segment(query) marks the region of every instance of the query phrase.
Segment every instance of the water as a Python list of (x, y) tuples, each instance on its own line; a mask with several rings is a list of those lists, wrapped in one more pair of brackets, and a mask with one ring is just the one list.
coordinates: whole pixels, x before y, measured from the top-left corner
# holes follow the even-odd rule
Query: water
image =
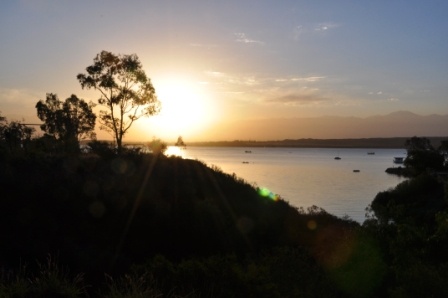
[[(400, 156), (405, 157), (405, 149), (338, 149), (316, 148), (267, 148), (213, 147), (189, 147), (181, 153), (185, 158), (198, 159), (209, 165), (217, 166), (227, 173), (234, 173), (248, 182), (260, 187), (265, 187), (274, 193), (279, 195), (293, 206), (306, 208), (313, 205), (323, 208), (328, 212), (337, 216), (347, 215), (358, 222), (363, 222), (365, 218), (365, 209), (372, 201), (377, 193), (393, 187), (405, 179), (385, 173), (386, 168), (394, 166), (393, 157)], [(334, 156), (340, 156), (341, 160), (335, 160)], [(368, 152), (376, 152), (369, 156)]]

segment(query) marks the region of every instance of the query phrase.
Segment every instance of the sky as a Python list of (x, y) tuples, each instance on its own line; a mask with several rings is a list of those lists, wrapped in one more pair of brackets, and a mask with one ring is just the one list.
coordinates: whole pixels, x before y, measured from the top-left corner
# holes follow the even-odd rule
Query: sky
[[(22, 120), (26, 123), (39, 123), (34, 105), (48, 93), (55, 93), (63, 100), (73, 94), (86, 100), (96, 102), (99, 92), (82, 89), (75, 76), (93, 63), (93, 59), (102, 49), (118, 54), (137, 54), (146, 73), (151, 79), (162, 105), (161, 114), (135, 122), (126, 138), (130, 141), (156, 138), (171, 141), (181, 135), (187, 141), (216, 140), (227, 127), (226, 138), (241, 139), (243, 127), (235, 124), (251, 121), (277, 122), (282, 119), (310, 118), (327, 116), (344, 117), (370, 117), (400, 111), (407, 111), (421, 115), (448, 115), (448, 17), (448, 2), (444, 0), (270, 0), (207, 0), (124, 0), (5, 0), (0, 2), (0, 112), (10, 120)], [(282, 126), (282, 135), (298, 136), (296, 126), (289, 134), (288, 127)], [(111, 138), (106, 132), (98, 131), (98, 138)]]

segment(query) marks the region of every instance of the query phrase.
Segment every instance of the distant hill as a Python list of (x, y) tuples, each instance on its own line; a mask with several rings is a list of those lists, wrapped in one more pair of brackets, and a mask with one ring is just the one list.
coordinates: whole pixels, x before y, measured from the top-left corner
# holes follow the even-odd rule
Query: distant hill
[[(189, 143), (189, 146), (208, 146), (231, 147), (286, 147), (309, 148), (392, 148), (405, 148), (404, 144), (408, 138), (401, 137), (403, 138), (371, 138), (349, 139), (310, 139), (312, 138), (304, 139), (289, 139), (274, 141), (263, 141), (239, 140), (231, 141), (209, 142), (197, 142)], [(448, 140), (448, 136), (446, 137), (428, 137), (430, 140), (432, 145), (437, 148), (440, 144), (441, 140)]]
[(211, 140), (274, 140), (297, 139), (349, 139), (372, 138), (390, 138), (419, 136), (420, 137), (441, 137), (447, 135), (446, 127), (448, 127), (448, 115), (430, 115), (424, 116), (404, 111), (400, 111), (389, 114), (373, 116), (364, 118), (358, 117), (348, 117), (330, 116), (299, 118), (279, 118), (237, 121), (232, 123), (227, 123), (216, 126), (210, 127), (204, 135), (209, 135)]

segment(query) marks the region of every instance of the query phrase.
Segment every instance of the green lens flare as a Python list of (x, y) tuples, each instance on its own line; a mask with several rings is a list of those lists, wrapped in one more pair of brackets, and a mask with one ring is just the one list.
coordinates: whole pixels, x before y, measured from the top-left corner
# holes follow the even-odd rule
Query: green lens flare
[(262, 187), (263, 188), (258, 188), (258, 193), (260, 196), (268, 198), (272, 200), (277, 201), (279, 200), (279, 196), (270, 191), (268, 188)]

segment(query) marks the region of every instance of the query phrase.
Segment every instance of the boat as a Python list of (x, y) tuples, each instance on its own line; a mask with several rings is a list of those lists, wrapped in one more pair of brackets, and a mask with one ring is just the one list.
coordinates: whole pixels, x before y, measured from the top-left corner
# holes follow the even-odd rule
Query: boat
[(360, 172), (360, 170), (356, 169), (354, 170), (352, 171), (357, 173), (358, 172)]
[(337, 156), (338, 157), (333, 158), (336, 160), (340, 160), (341, 158)]
[(396, 164), (403, 164), (404, 160), (404, 157), (394, 157), (393, 162)]
[(369, 152), (366, 154), (370, 155), (374, 155), (376, 153), (374, 152)]
[(252, 153), (252, 151), (250, 150), (246, 150), (245, 153)]

